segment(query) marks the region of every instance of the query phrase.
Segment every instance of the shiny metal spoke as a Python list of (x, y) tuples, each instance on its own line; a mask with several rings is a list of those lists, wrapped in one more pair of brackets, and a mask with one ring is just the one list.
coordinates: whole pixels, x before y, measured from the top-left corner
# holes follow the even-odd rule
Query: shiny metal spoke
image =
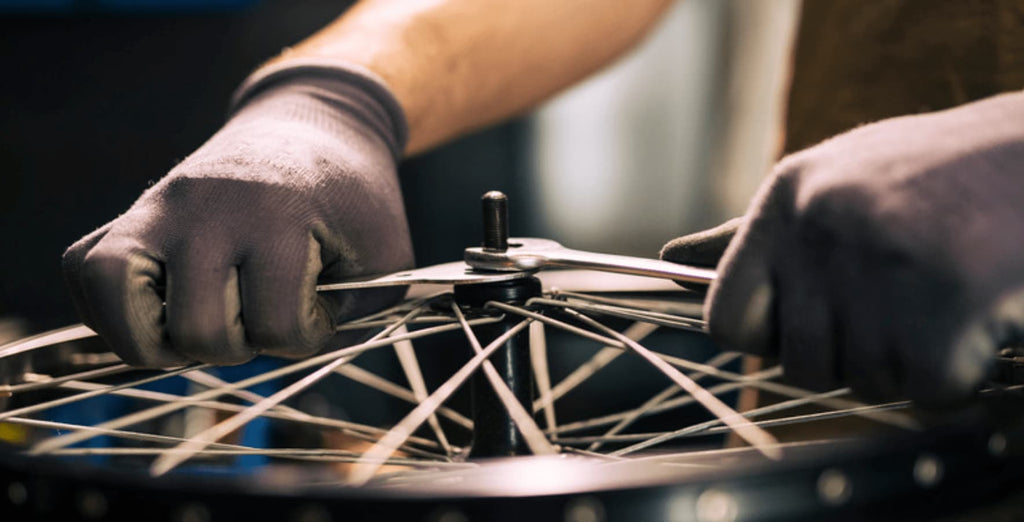
[[(235, 382), (221, 388), (209, 390), (192, 395), (176, 404), (167, 404), (134, 413), (102, 423), (98, 426), (115, 429), (139, 423), (189, 407), (191, 403), (218, 397), (232, 390), (243, 389), (284, 376), (340, 358), (391, 345), (397, 340), (423, 337), (442, 332), (456, 330), (462, 328), (457, 324), (425, 328), (402, 335), (374, 341), (368, 341), (313, 357), (258, 375)], [(60, 436), (41, 442), (30, 450), (31, 454), (38, 455), (90, 439), (95, 435), (80, 432)], [(501, 319), (485, 318), (470, 321), (475, 324), (493, 323)]]
[(626, 298), (620, 296), (612, 297), (555, 289), (551, 297), (558, 299), (570, 298), (587, 302), (598, 303), (636, 310), (658, 312), (673, 315), (682, 319), (703, 320), (703, 299), (668, 300), (661, 298), (630, 297)]
[[(304, 460), (321, 460), (329, 462), (353, 462), (362, 455), (358, 452), (336, 449), (277, 449), (259, 448), (217, 442), (204, 449), (202, 456), (232, 456), (257, 455)], [(173, 436), (121, 430), (110, 430), (69, 423), (28, 418), (16, 417), (4, 421), (31, 427), (54, 430), (93, 431), (100, 435), (140, 442), (166, 444), (175, 444), (187, 441), (185, 438)], [(55, 456), (155, 456), (174, 450), (166, 448), (130, 447), (100, 448), (64, 448), (50, 453)], [(473, 466), (472, 464), (447, 462), (434, 459), (391, 458), (383, 464), (394, 465), (464, 468)]]
[[(151, 476), (159, 476), (165, 474), (210, 444), (244, 426), (270, 409), (289, 399), (332, 373), (334, 369), (356, 358), (362, 351), (338, 357), (309, 374), (270, 396), (254, 404), (245, 410), (193, 436), (189, 440), (178, 445), (174, 451), (160, 456), (153, 463), (150, 469)], [(407, 320), (413, 318), (421, 312), (421, 308), (415, 308), (402, 319), (371, 338), (370, 342), (386, 339), (405, 325)], [(444, 448), (450, 452), (450, 447)]]
[(350, 478), (350, 483), (357, 485), (364, 484), (371, 479), (380, 466), (377, 461), (390, 456), (414, 431), (474, 373), (481, 364), (510, 338), (528, 326), (531, 320), (527, 319), (515, 325), (493, 341), (458, 370), (444, 383), (434, 391), (428, 399), (415, 408), (364, 454), (365, 459), (358, 463)]
[[(420, 400), (416, 398), (412, 391), (352, 363), (335, 368), (335, 372), (352, 380), (391, 396), (413, 404), (419, 404)], [(469, 430), (473, 429), (473, 421), (458, 412), (445, 406), (440, 406), (437, 411), (438, 414)]]
[[(907, 430), (916, 430), (921, 429), (916, 421), (904, 415), (897, 416), (894, 411), (865, 408), (863, 403), (838, 397), (851, 393), (849, 388), (838, 389), (836, 394), (823, 397), (811, 392), (765, 380), (781, 376), (781, 368), (777, 366), (747, 376), (747, 382), (726, 382), (709, 387), (708, 391), (717, 396), (747, 387), (760, 389), (799, 399), (806, 399), (817, 406), (830, 409), (850, 411), (866, 419)], [(548, 430), (549, 434), (559, 436), (556, 441), (563, 442), (569, 440), (561, 435), (573, 432), (604, 426), (618, 422), (635, 415), (642, 417), (694, 404), (695, 398), (687, 396), (668, 400), (645, 410), (643, 407), (560, 425), (554, 430)]]
[(58, 377), (54, 377), (47, 375), (32, 373), (23, 374), (24, 383), (0, 387), (0, 390), (7, 391), (11, 395), (29, 391), (60, 387), (64, 382), (89, 380), (101, 378), (137, 370), (126, 364), (120, 363), (111, 366), (80, 372)]
[[(571, 373), (560, 381), (552, 390), (552, 402), (559, 399), (586, 381), (621, 355), (626, 352), (616, 347), (610, 346), (604, 346), (588, 360), (579, 366)], [(638, 322), (631, 325), (622, 333), (626, 338), (636, 341), (641, 341), (660, 327), (649, 323)]]
[[(21, 417), (12, 417), (5, 420), (5, 422), (38, 428), (69, 431), (85, 431), (93, 433), (99, 436), (107, 436), (122, 439), (150, 443), (173, 444), (178, 443), (187, 439), (174, 436), (105, 428), (55, 421)], [(224, 448), (239, 447), (234, 445), (224, 444), (218, 444), (217, 447)]]
[[(610, 453), (617, 456), (636, 452), (672, 439), (695, 436), (713, 435), (732, 432), (728, 426), (722, 426), (716, 419), (669, 432), (623, 434), (605, 438), (599, 436), (569, 437), (558, 440), (564, 444), (585, 444), (600, 440), (604, 442), (623, 442), (644, 441), (638, 444)], [(862, 415), (868, 410), (882, 411), (903, 409), (911, 406), (910, 401), (898, 401), (887, 403), (784, 417), (752, 422), (762, 428), (766, 428)], [(753, 417), (779, 411), (776, 404), (766, 407), (748, 411), (741, 414), (747, 417)], [(817, 395), (840, 395), (845, 391), (841, 389), (828, 392)], [(794, 400), (788, 408), (813, 402)], [(687, 455), (692, 452), (682, 452), (677, 455)]]
[[(200, 371), (194, 371), (182, 375), (182, 377), (194, 383), (205, 387), (208, 389), (214, 389), (229, 385), (229, 383), (218, 377), (209, 373)], [(243, 389), (229, 391), (227, 394), (250, 403), (256, 403), (264, 399), (265, 397), (252, 391)], [(295, 409), (283, 404), (279, 404), (270, 411), (279, 411), (286, 415), (290, 415), (297, 420), (307, 418), (308, 414)]]
[[(487, 306), (517, 315), (534, 319), (538, 321), (586, 338), (597, 341), (606, 346), (552, 388), (550, 400), (554, 402), (588, 379), (598, 371), (624, 352), (626, 345), (620, 341), (609, 337), (596, 334), (592, 332), (520, 307), (490, 301)], [(641, 340), (645, 338), (659, 327), (656, 325), (638, 322), (633, 324), (622, 333), (629, 338), (635, 340)], [(532, 403), (534, 412), (541, 410), (543, 398), (539, 398)]]
[[(750, 385), (759, 389), (792, 398), (802, 398), (815, 395), (814, 393), (797, 387), (760, 379), (752, 379), (748, 376), (723, 370), (708, 367), (708, 366), (665, 354), (657, 353), (659, 357), (672, 365), (685, 369), (703, 372), (725, 380), (732, 380), (738, 382), (746, 382)], [(897, 412), (890, 411), (865, 409), (860, 411), (864, 411), (864, 417), (877, 422), (894, 426), (909, 430), (921, 429), (919, 423), (910, 417)], [(859, 402), (847, 399), (827, 398), (821, 400), (820, 405), (836, 409), (854, 409), (866, 405)]]
[(179, 375), (191, 371), (207, 368), (211, 366), (207, 364), (197, 364), (180, 368), (144, 378), (112, 386), (107, 389), (89, 391), (74, 395), (10, 410), (0, 413), (0, 422), (14, 416), (22, 416), (60, 406), (71, 404), (106, 394), (114, 390), (132, 388)]
[[(522, 435), (525, 442), (532, 452), (537, 455), (548, 455), (557, 453), (556, 449), (551, 445), (542, 431), (511, 390), (506, 382), (502, 380), (492, 362), (487, 359), (483, 359), (482, 368), (488, 381), (515, 425)], [(478, 339), (457, 305), (453, 303), (452, 308), (454, 314), (462, 326), (467, 339), (476, 354), (482, 353), (483, 349)]]
[[(229, 456), (247, 456), (251, 455), (330, 463), (356, 463), (362, 456), (357, 452), (342, 450), (318, 449), (273, 449), (242, 447), (223, 448), (205, 448), (200, 456), (206, 457)], [(66, 448), (53, 452), (54, 456), (143, 456), (152, 457), (185, 450), (158, 448), (115, 448)], [(393, 457), (380, 462), (381, 465), (419, 467), (441, 469), (473, 469), (474, 465), (465, 463)]]
[(37, 349), (50, 347), (58, 344), (97, 336), (96, 332), (83, 324), (78, 324), (46, 332), (30, 337), (11, 342), (0, 346), (0, 359), (32, 351)]
[[(648, 400), (635, 410), (633, 414), (627, 416), (606, 432), (603, 436), (611, 436), (621, 432), (642, 416), (644, 412), (648, 411), (662, 403), (678, 393), (681, 389), (674, 385), (668, 387)], [(725, 352), (715, 356), (704, 364), (717, 368), (738, 358), (739, 354), (732, 352)], [(696, 382), (707, 376), (707, 374), (696, 372), (688, 375), (692, 379)], [(604, 442), (596, 441), (587, 448), (590, 451), (597, 451)]]
[(774, 446), (778, 441), (770, 434), (753, 424), (704, 388), (657, 356), (651, 351), (621, 334), (581, 313), (571, 310), (566, 310), (578, 319), (592, 327), (616, 338), (625, 343), (636, 353), (695, 398), (703, 406), (728, 426), (739, 436), (763, 453), (766, 457), (776, 460), (781, 458), (781, 454)]
[[(395, 342), (393, 348), (412, 391), (417, 402), (420, 403), (427, 398), (428, 394), (424, 378), (412, 342), (408, 340)], [(428, 425), (434, 433), (437, 439), (449, 457), (453, 456), (454, 452), (441, 426), (436, 413), (432, 413), (427, 420)], [(396, 332), (401, 333), (407, 332), (403, 324)]]
[[(553, 430), (549, 431), (550, 435), (560, 436), (564, 434), (615, 424), (635, 415), (639, 418), (687, 406), (695, 403), (696, 399), (691, 396), (688, 395), (667, 400), (658, 405), (645, 409), (640, 407), (624, 411), (581, 420), (570, 423), (564, 423)], [(747, 385), (743, 383), (726, 382), (708, 387), (707, 391), (716, 396), (742, 389)], [(562, 438), (556, 440), (562, 442)]]
[[(621, 456), (651, 447), (675, 438), (701, 433), (707, 433), (713, 428), (722, 424), (721, 419), (713, 419), (708, 421), (696, 424), (671, 432), (656, 436), (637, 444), (612, 452), (613, 455)], [(742, 415), (748, 419), (796, 407), (813, 403), (817, 399), (823, 399), (842, 395), (849, 392), (845, 389), (838, 389), (805, 397), (746, 411)], [(762, 422), (755, 422), (754, 425), (765, 426)]]
[[(313, 415), (296, 410), (272, 409), (263, 413), (262, 417), (323, 428), (339, 429), (356, 438), (368, 441), (376, 440), (374, 434), (382, 433), (387, 430), (374, 426), (348, 421)], [(162, 403), (175, 403), (187, 399), (187, 396), (132, 388), (112, 390), (113, 386), (88, 382), (70, 381), (61, 385), (65, 388), (82, 391), (105, 390), (111, 395)], [(190, 403), (190, 407), (236, 413), (244, 411), (249, 406), (209, 400)], [(428, 439), (417, 437), (410, 437), (409, 442), (424, 447), (433, 449), (440, 448), (438, 444)], [(404, 447), (405, 451), (412, 452), (433, 458), (443, 458), (435, 453), (425, 452), (416, 448)]]
[(698, 332), (704, 332), (705, 324), (703, 320), (658, 312), (643, 311), (630, 308), (576, 301), (568, 301), (559, 299), (539, 298), (533, 298), (526, 304), (531, 305), (542, 305), (565, 308), (601, 315), (616, 317), (684, 330)]
[[(494, 302), (486, 303), (496, 317), (465, 318), (459, 308), (451, 305), (450, 292), (408, 299), (394, 307), (339, 325), (337, 331), (356, 331), (365, 341), (230, 383), (208, 372), (209, 365), (195, 365), (154, 374), (124, 374), (139, 370), (112, 361), (110, 353), (61, 351), (61, 370), (18, 373), (12, 384), (0, 385), (0, 397), (15, 396), (15, 400), (42, 398), (46, 401), (1, 412), (0, 421), (23, 425), (28, 454), (67, 457), (141, 457), (152, 459), (150, 473), (160, 475), (193, 458), (218, 465), (234, 466), (232, 458), (253, 455), (322, 465), (336, 475), (319, 475), (309, 483), (333, 484), (332, 477), (342, 475), (346, 485), (376, 484), (384, 487), (461, 480), (460, 474), (481, 464), (463, 461), (469, 449), (451, 445), (466, 436), (451, 425), (472, 431), (473, 421), (446, 403), (475, 372), (482, 371), (532, 452), (593, 460), (639, 473), (645, 465), (679, 467), (682, 474), (731, 467), (733, 460), (759, 454), (778, 460), (785, 448), (800, 447), (821, 442), (779, 443), (766, 428), (855, 416), (908, 430), (921, 429), (905, 401), (867, 405), (850, 397), (848, 388), (818, 394), (779, 382), (783, 370), (778, 366), (748, 374), (722, 369), (741, 355), (722, 352), (701, 363), (681, 357), (672, 349), (653, 350), (648, 336), (661, 328), (703, 331), (699, 300), (605, 294), (599, 296), (556, 290), (519, 306)], [(569, 420), (566, 395), (608, 376), (599, 372), (623, 354), (639, 357), (670, 381), (669, 386), (633, 400), (629, 409)], [(335, 374), (412, 405), (412, 409), (393, 427), (359, 423), (361, 410), (346, 408), (342, 418), (314, 415), (283, 403), (319, 380)], [(531, 364), (537, 395), (532, 404), (520, 404), (488, 358), (511, 337), (528, 329)], [(412, 340), (460, 330), (474, 355), (432, 392), (420, 368), (426, 345)], [(232, 444), (240, 430), (259, 418), (297, 425), (330, 441), (325, 448), (254, 447)], [(115, 402), (117, 414), (93, 426), (45, 420), (49, 409), (105, 395), (134, 399)], [(0, 360), (57, 343), (96, 335), (81, 324), (0, 347)], [(562, 332), (594, 343), (584, 362), (552, 379), (549, 356), (556, 357)], [(352, 363), (362, 352), (392, 346), (405, 379), (391, 380)], [(702, 451), (674, 448), (690, 437), (736, 433), (753, 446)], [(739, 413), (728, 405), (729, 397), (743, 389), (770, 392), (778, 402)], [(510, 317), (523, 318), (495, 340), (482, 347), (473, 327), (503, 321)], [(175, 375), (199, 385), (180, 395), (138, 388)], [(182, 413), (205, 416), (194, 436), (182, 437)], [(251, 387), (295, 374), (277, 393), (257, 394)], [(94, 441), (91, 447), (72, 446), (99, 436), (110, 436), (114, 442)], [(670, 412), (651, 420), (658, 428), (642, 428), (641, 419)], [(602, 323), (624, 324), (633, 321), (623, 330)], [(146, 423), (178, 411), (177, 417)], [(131, 464), (145, 459), (115, 459)]]
[(529, 348), (531, 367), (539, 397), (532, 408), (534, 412), (540, 410), (543, 414), (547, 428), (552, 429), (557, 426), (556, 414), (554, 405), (549, 368), (545, 327), (543, 322), (532, 322), (529, 328)]
[[(866, 412), (876, 412), (905, 409), (912, 406), (911, 401), (896, 401), (885, 403), (868, 405), (838, 410), (799, 415), (760, 421), (756, 424), (767, 428), (795, 424), (800, 424), (831, 419), (857, 416), (862, 418)], [(707, 429), (707, 434), (715, 434), (724, 431), (717, 427)]]
[(577, 335), (584, 338), (590, 339), (602, 344), (617, 348), (624, 351), (627, 347), (621, 342), (609, 337), (600, 335), (596, 333), (544, 315), (527, 309), (497, 302), (491, 301), (486, 306), (517, 315), (525, 318), (529, 318), (566, 331)]

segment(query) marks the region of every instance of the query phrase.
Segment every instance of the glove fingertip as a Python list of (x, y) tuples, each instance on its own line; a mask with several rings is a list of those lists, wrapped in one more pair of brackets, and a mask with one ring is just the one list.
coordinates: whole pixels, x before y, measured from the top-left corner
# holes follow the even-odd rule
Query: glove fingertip
[(966, 403), (978, 390), (993, 370), (997, 346), (990, 332), (982, 322), (969, 327), (951, 346), (945, 357), (919, 359), (914, 372), (909, 372), (906, 390), (909, 398), (926, 407), (935, 408), (946, 408)]
[(726, 280), (719, 280), (712, 284), (705, 306), (705, 316), (708, 320), (708, 327), (711, 337), (725, 349), (759, 355), (772, 355), (777, 345), (777, 334), (775, 326), (775, 293), (765, 267), (734, 271), (731, 277)]
[(740, 217), (728, 221), (713, 228), (686, 235), (672, 240), (665, 244), (660, 252), (659, 257), (664, 260), (679, 263), (712, 268), (717, 265), (727, 247), (744, 221), (744, 218)]
[(67, 288), (78, 315), (87, 326), (94, 327), (95, 323), (92, 319), (86, 299), (82, 281), (83, 264), (87, 255), (106, 235), (112, 227), (113, 222), (109, 222), (78, 240), (68, 247), (61, 259), (61, 266)]

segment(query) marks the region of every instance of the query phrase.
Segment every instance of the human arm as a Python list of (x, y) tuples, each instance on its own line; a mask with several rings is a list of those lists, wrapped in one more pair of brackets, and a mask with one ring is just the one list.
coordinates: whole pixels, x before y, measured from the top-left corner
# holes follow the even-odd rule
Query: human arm
[[(654, 17), (655, 2), (639, 2), (618, 20), (610, 15), (622, 9), (616, 2), (482, 2), (469, 0), (363, 2), (338, 22), (253, 74), (237, 92), (226, 126), (139, 198), (127, 212), (75, 244), (65, 253), (64, 266), (71, 293), (84, 321), (98, 331), (124, 360), (140, 366), (173, 366), (193, 360), (226, 364), (242, 363), (261, 352), (300, 357), (316, 351), (331, 337), (335, 320), (381, 307), (396, 297), (394, 292), (316, 294), (316, 283), (406, 268), (414, 262), (395, 168), (405, 149), (420, 150), (463, 131), (514, 113), (622, 52)], [(646, 5), (649, 18), (631, 16)], [(616, 30), (602, 31), (605, 22)]]
[(379, 75), (401, 103), (409, 126), (408, 154), (417, 154), (464, 132), (490, 124), (529, 109), (558, 90), (572, 84), (613, 60), (636, 44), (673, 2), (669, 0), (639, 0), (626, 3), (610, 0), (519, 0), (514, 2), (487, 0), (373, 0), (360, 2), (334, 22), (269, 62), (271, 66), (297, 59), (332, 59), (359, 65)]

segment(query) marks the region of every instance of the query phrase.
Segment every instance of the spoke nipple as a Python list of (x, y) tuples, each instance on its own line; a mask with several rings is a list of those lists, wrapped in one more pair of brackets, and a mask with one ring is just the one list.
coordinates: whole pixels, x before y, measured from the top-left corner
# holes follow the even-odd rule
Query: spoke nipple
[(571, 501), (567, 504), (565, 514), (565, 522), (603, 522), (606, 520), (605, 511), (603, 505), (597, 498), (589, 497), (583, 497)]
[(913, 475), (917, 483), (921, 486), (927, 488), (934, 486), (941, 480), (943, 473), (943, 469), (941, 461), (936, 456), (925, 454), (918, 457), (913, 468)]
[(483, 248), (492, 251), (503, 252), (508, 249), (509, 228), (508, 223), (508, 197), (500, 191), (489, 191), (482, 196), (482, 211), (484, 231)]
[(710, 489), (701, 493), (696, 500), (696, 520), (703, 522), (733, 522), (738, 518), (739, 512), (739, 508), (736, 499), (731, 495), (723, 491), (715, 489)]
[(846, 475), (841, 471), (834, 469), (826, 469), (819, 477), (817, 483), (817, 489), (819, 497), (827, 504), (835, 506), (844, 504), (849, 500), (852, 495), (852, 485)]
[(992, 434), (988, 441), (988, 449), (990, 454), (997, 457), (1002, 456), (1006, 453), (1007, 445), (1007, 438), (1001, 433), (997, 432)]
[(10, 483), (8, 486), (7, 491), (8, 500), (14, 505), (19, 506), (24, 505), (28, 500), (28, 489), (23, 483), (15, 481)]

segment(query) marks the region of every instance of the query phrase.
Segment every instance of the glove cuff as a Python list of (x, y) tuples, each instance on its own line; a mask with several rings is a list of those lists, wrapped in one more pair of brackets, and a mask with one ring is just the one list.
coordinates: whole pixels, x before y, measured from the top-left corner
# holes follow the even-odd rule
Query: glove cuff
[(372, 72), (360, 66), (340, 61), (304, 59), (294, 59), (261, 68), (249, 76), (232, 95), (228, 115), (233, 116), (258, 95), (272, 88), (286, 84), (293, 85), (297, 83), (309, 82), (323, 85), (325, 81), (333, 88), (343, 91), (338, 93), (353, 100), (348, 108), (358, 117), (377, 132), (386, 142), (396, 163), (401, 160), (408, 137), (408, 124), (402, 107), (381, 78)]

